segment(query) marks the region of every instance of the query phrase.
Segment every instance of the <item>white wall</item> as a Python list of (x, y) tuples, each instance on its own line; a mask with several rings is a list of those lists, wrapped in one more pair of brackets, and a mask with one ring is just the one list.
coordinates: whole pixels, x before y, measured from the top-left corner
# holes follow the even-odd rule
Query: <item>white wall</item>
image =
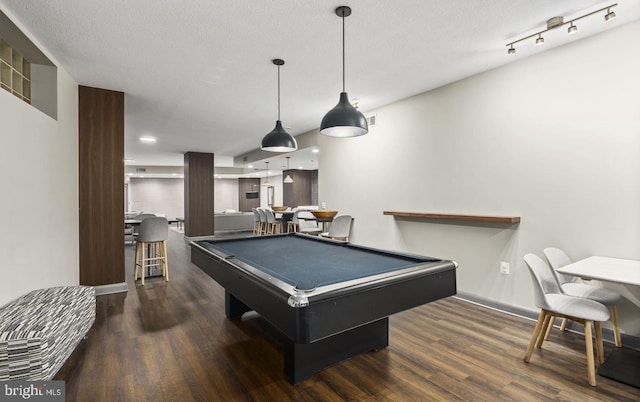
[(239, 179), (215, 179), (214, 184), (214, 205), (215, 211), (223, 211), (232, 209), (238, 211), (239, 209)]
[[(458, 290), (499, 302), (534, 309), (530, 275), (521, 258), (529, 251), (542, 255), (542, 248), (554, 245), (565, 249), (576, 260), (594, 254), (640, 259), (640, 53), (634, 39), (640, 37), (640, 23), (636, 22), (508, 65), (375, 110), (378, 124), (365, 136), (345, 140), (320, 136), (319, 201), (356, 218), (351, 239), (357, 243), (458, 260)], [(400, 219), (382, 215), (382, 210), (522, 216), (521, 224), (510, 226)], [(621, 313), (623, 331), (640, 336), (639, 308), (627, 303)], [(511, 262), (512, 275), (499, 275), (499, 261)], [(638, 295), (639, 288), (627, 288)]]
[(158, 214), (163, 214), (168, 218), (184, 217), (184, 181), (180, 178), (131, 178), (128, 186), (129, 206), (128, 211), (151, 212)]
[(0, 188), (4, 189), (0, 201), (0, 210), (3, 216), (3, 228), (0, 232), (0, 306), (33, 289), (62, 285), (77, 285), (79, 281), (78, 219), (78, 85), (59, 67), (57, 73), (58, 121), (0, 89)]
[[(169, 218), (184, 217), (184, 180), (181, 178), (131, 178), (129, 182), (129, 211), (147, 211), (165, 214)], [(239, 206), (238, 193), (238, 179), (215, 179), (214, 184), (214, 207), (216, 211), (223, 211), (229, 209), (238, 210)]]
[(270, 186), (274, 187), (274, 202), (273, 206), (283, 206), (283, 178), (282, 175), (270, 176), (268, 179), (269, 186), (264, 185), (266, 180), (262, 178), (260, 180), (261, 184), (260, 191), (260, 207), (266, 208), (269, 207), (268, 202), (268, 187)]

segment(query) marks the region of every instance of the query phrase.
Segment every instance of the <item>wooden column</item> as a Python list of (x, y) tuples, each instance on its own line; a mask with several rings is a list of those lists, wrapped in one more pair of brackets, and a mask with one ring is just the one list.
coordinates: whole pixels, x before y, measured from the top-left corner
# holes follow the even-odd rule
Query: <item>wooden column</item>
[(79, 85), (79, 254), (80, 284), (95, 286), (121, 283), (125, 282), (124, 255), (124, 121), (124, 93)]
[(283, 204), (292, 208), (301, 205), (312, 205), (312, 175), (313, 171), (305, 170), (285, 170), (283, 173), (283, 177), (290, 175), (293, 180), (293, 183), (283, 183)]
[[(251, 212), (252, 208), (256, 208), (260, 206), (260, 178), (239, 178), (238, 183), (239, 211), (244, 212)], [(258, 192), (258, 198), (252, 199), (246, 199), (246, 192)]]
[(186, 237), (207, 236), (214, 234), (214, 154), (208, 153), (188, 152), (184, 154), (184, 202), (185, 214), (184, 229)]

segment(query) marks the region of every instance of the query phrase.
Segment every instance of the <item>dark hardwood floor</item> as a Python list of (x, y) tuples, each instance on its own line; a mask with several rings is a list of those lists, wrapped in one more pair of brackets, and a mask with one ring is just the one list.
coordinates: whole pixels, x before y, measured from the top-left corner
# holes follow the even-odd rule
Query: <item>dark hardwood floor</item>
[[(530, 363), (526, 364), (522, 359), (535, 322), (502, 313), (454, 298), (438, 301), (390, 317), (390, 344), (387, 349), (363, 354), (325, 370), (296, 386), (289, 384), (283, 375), (283, 357), (277, 334), (256, 314), (248, 314), (239, 322), (228, 321), (224, 315), (224, 291), (213, 280), (190, 263), (188, 246), (179, 233), (171, 230), (168, 250), (170, 282), (166, 283), (160, 278), (147, 279), (143, 288), (132, 280), (133, 247), (128, 245), (125, 253), (129, 293), (97, 297), (97, 320), (87, 336), (55, 378), (66, 381), (67, 401), (343, 401), (453, 401), (640, 401), (640, 390), (597, 376), (598, 387), (591, 387), (587, 382), (584, 341), (581, 335), (554, 331), (541, 350), (535, 350)], [(607, 353), (612, 345), (605, 345)]]

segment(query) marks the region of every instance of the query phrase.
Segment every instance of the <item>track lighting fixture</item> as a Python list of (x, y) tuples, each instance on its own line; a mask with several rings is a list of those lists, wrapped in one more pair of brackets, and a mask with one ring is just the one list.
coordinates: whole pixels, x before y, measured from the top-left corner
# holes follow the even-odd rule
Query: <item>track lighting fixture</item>
[(565, 22), (562, 16), (554, 17), (547, 21), (547, 28), (511, 42), (507, 43), (508, 51), (506, 52), (510, 55), (516, 54), (515, 44), (519, 43), (531, 38), (536, 37), (535, 44), (538, 45), (544, 44), (544, 39), (542, 34), (568, 24), (567, 32), (570, 35), (577, 33), (578, 28), (575, 22), (586, 17), (602, 12), (606, 10), (606, 13), (604, 17), (605, 23), (615, 19), (616, 15), (611, 9), (617, 6), (618, 2), (613, 4), (574, 18)]

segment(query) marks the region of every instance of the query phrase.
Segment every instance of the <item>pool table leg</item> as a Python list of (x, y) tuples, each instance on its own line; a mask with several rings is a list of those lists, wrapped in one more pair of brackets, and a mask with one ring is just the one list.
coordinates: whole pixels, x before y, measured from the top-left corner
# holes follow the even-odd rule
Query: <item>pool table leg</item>
[(388, 344), (388, 317), (373, 322), (323, 339), (312, 343), (302, 344), (287, 340), (284, 350), (284, 371), (290, 382), (297, 384), (309, 378), (319, 371), (364, 352), (386, 348)]
[(240, 318), (245, 313), (253, 310), (241, 301), (231, 294), (225, 290), (225, 314), (228, 319), (236, 319)]

